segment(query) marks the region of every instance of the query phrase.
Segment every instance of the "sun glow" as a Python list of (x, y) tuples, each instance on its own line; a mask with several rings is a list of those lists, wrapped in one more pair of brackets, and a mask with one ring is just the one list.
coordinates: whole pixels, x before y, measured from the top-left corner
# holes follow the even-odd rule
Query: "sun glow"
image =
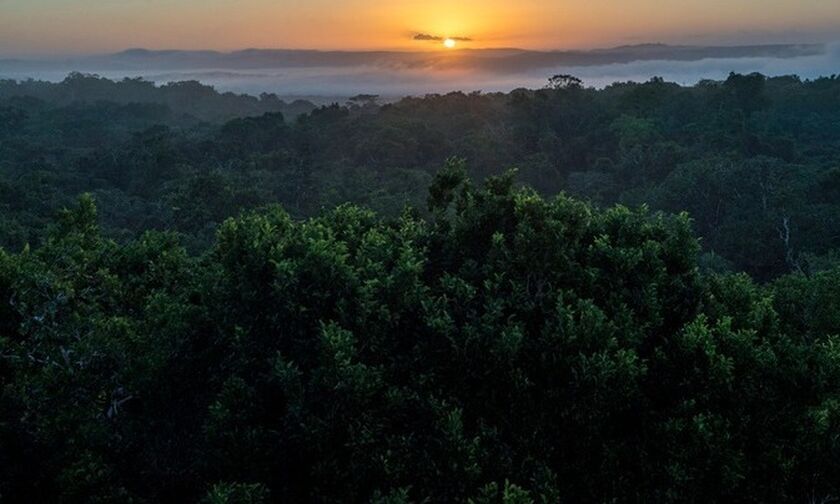
[(455, 47), (456, 46), (456, 42), (454, 39), (450, 38), (446, 38), (443, 42), (443, 44), (445, 47), (450, 49)]

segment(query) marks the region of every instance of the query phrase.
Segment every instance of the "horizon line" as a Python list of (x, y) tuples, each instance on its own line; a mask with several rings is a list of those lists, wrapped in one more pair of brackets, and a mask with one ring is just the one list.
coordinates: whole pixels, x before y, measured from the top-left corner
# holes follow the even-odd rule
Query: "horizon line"
[(646, 42), (578, 48), (543, 48), (535, 49), (510, 46), (488, 47), (459, 47), (448, 49), (441, 47), (431, 47), (412, 49), (405, 48), (377, 49), (337, 49), (286, 47), (246, 47), (229, 49), (185, 48), (163, 48), (157, 49), (139, 46), (129, 47), (103, 52), (93, 52), (16, 55), (0, 55), (0, 60), (36, 60), (54, 58), (73, 58), (117, 56), (132, 52), (161, 53), (207, 53), (223, 55), (232, 55), (248, 52), (268, 52), (272, 51), (328, 53), (363, 54), (388, 53), (399, 54), (448, 53), (494, 51), (513, 51), (537, 53), (580, 53), (649, 47), (676, 48), (731, 48), (760, 47), (806, 47), (821, 46), (826, 47), (833, 43), (824, 41), (797, 42), (731, 43), (709, 44), (693, 44), (658, 42)]

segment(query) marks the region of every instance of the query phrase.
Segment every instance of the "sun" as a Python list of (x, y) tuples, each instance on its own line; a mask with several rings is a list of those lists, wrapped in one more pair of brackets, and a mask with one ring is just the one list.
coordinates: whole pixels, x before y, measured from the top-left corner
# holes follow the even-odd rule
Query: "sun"
[(444, 38), (443, 44), (445, 47), (450, 49), (455, 47), (456, 46), (456, 42), (454, 39), (450, 38), (446, 38), (445, 40)]

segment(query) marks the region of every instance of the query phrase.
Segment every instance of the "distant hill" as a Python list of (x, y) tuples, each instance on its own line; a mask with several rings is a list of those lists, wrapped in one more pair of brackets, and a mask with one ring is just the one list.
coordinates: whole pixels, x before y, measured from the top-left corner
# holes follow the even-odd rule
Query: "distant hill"
[(188, 70), (193, 69), (242, 70), (320, 67), (365, 66), (396, 68), (437, 68), (490, 69), (496, 72), (518, 72), (560, 66), (587, 66), (656, 60), (673, 61), (692, 61), (710, 58), (742, 58), (746, 57), (789, 58), (821, 54), (827, 49), (821, 44), (789, 44), (730, 46), (677, 46), (662, 44), (640, 44), (603, 49), (563, 51), (539, 51), (510, 48), (490, 49), (461, 49), (453, 51), (331, 51), (276, 49), (248, 49), (230, 52), (170, 50), (152, 50), (136, 48), (113, 54), (55, 60), (0, 60), (0, 72), (60, 68), (87, 71)]

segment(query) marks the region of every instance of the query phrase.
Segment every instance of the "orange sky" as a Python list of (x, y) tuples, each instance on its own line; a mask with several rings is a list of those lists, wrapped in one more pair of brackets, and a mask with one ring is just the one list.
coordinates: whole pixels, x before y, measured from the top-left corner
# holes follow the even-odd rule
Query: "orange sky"
[(527, 0), (412, 0), (406, 1), (342, 0), (0, 0), (0, 54), (53, 54), (115, 51), (130, 47), (234, 50), (249, 47), (340, 49), (429, 49), (441, 45), (411, 40), (419, 32), (442, 36), (461, 36), (475, 39), (461, 47), (583, 48), (647, 42), (712, 43), (751, 43), (831, 40), (833, 33), (840, 33), (840, 0), (559, 0), (547, 1)]

